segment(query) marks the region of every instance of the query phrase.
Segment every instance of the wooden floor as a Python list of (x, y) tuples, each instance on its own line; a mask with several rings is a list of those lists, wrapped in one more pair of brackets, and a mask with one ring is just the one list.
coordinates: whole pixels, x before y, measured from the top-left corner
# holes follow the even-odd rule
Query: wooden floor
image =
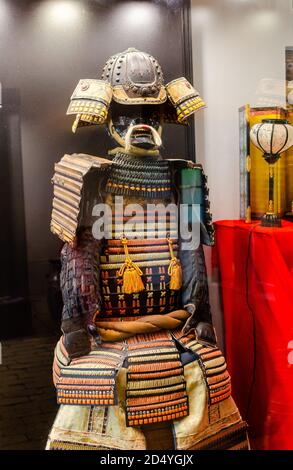
[(51, 372), (53, 353), (57, 337), (39, 337), (5, 341), (1, 342), (2, 350), (2, 360), (0, 366), (0, 450), (15, 450), (30, 449), (35, 450), (44, 449), (48, 433), (53, 422), (57, 409), (55, 392), (52, 381)]

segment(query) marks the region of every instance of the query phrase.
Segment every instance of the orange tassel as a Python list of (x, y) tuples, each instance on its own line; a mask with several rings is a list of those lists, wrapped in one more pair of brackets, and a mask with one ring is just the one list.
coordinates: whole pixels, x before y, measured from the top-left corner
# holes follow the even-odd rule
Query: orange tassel
[(171, 259), (168, 270), (168, 274), (170, 277), (170, 284), (169, 286), (171, 290), (179, 290), (182, 286), (182, 270), (180, 260), (174, 255), (173, 248), (173, 244), (172, 240), (169, 238), (166, 240), (168, 241), (171, 258)]
[(144, 290), (144, 285), (141, 278), (142, 274), (143, 274), (140, 268), (131, 260), (128, 249), (127, 243), (127, 239), (122, 237), (122, 243), (124, 247), (125, 257), (125, 261), (123, 265), (120, 269), (118, 274), (120, 277), (123, 276), (123, 284), (122, 289), (123, 293), (128, 294), (136, 293)]

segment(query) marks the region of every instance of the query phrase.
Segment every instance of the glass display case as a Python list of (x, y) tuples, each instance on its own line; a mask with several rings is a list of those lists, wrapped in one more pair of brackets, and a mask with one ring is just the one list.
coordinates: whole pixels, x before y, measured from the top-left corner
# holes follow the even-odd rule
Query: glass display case
[[(292, 36), (293, 6), (291, 0), (64, 0), (0, 0), (0, 329), (0, 450), (105, 450), (110, 460), (112, 450), (183, 452), (214, 449), (293, 450), (293, 277), (293, 55)], [(212, 459), (206, 451), (195, 458)]]

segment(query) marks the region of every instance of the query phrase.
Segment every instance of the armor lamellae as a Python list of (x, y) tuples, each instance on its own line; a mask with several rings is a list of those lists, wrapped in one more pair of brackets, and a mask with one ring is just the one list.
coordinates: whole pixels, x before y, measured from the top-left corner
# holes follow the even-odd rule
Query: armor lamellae
[[(209, 206), (207, 183), (201, 166), (185, 160), (168, 160), (160, 157), (161, 133), (163, 122), (183, 124), (189, 116), (204, 106), (199, 94), (185, 78), (179, 78), (165, 85), (162, 70), (157, 60), (150, 55), (132, 48), (111, 57), (104, 67), (101, 79), (82, 79), (71, 97), (68, 113), (76, 116), (72, 131), (81, 126), (107, 123), (110, 134), (120, 146), (110, 152), (112, 158), (106, 159), (82, 154), (66, 155), (55, 165), (53, 207), (51, 228), (63, 241), (61, 282), (64, 304), (62, 327), (63, 335), (56, 347), (53, 372), (58, 401), (61, 406), (48, 440), (47, 449), (175, 449), (248, 448), (246, 429), (231, 396), (230, 379), (223, 356), (216, 346), (209, 301), (207, 278), (202, 244), (214, 244), (214, 233)], [(194, 204), (199, 208), (197, 221), (200, 228), (200, 240), (193, 246), (179, 231), (181, 222), (191, 229)], [(101, 203), (106, 204), (108, 215), (103, 224), (104, 236), (100, 239), (96, 234), (101, 225), (96, 215)], [(182, 203), (188, 206), (184, 216), (179, 210)], [(165, 209), (164, 218), (158, 208)]]

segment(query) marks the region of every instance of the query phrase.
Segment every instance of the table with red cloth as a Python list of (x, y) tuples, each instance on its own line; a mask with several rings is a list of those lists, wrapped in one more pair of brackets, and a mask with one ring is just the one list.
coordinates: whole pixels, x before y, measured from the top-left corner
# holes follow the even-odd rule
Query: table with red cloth
[(261, 227), (258, 222), (247, 224), (241, 221), (216, 221), (216, 245), (215, 252), (220, 274), (223, 308), (225, 345), (228, 368), (232, 377), (232, 393), (243, 417), (248, 422), (252, 449), (293, 449), (293, 222), (282, 221), (282, 228), (273, 228)]

